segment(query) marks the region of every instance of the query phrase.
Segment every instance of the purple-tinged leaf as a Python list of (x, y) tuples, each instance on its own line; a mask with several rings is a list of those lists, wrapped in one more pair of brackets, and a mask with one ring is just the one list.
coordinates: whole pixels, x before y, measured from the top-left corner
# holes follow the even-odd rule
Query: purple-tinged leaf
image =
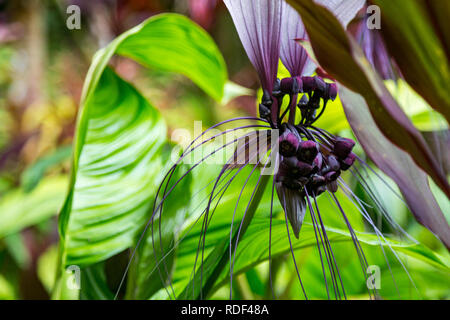
[(281, 41), (281, 47), (280, 56), (283, 63), (290, 73), (292, 77), (308, 75), (312, 74), (315, 68), (314, 62), (309, 58), (308, 54), (304, 48), (295, 41), (298, 39), (307, 40), (308, 37), (304, 26), (299, 15), (296, 10), (286, 3), (284, 3), (282, 24), (281, 29), (282, 34)]
[[(448, 39), (449, 29), (435, 31), (434, 26), (443, 25), (439, 22), (443, 19), (448, 20), (448, 11), (437, 16), (435, 11), (449, 9), (448, 1), (434, 0), (435, 5), (431, 6), (432, 13), (428, 12), (427, 6), (423, 0), (376, 0), (372, 2), (381, 8), (381, 32), (385, 41), (390, 54), (394, 57), (406, 81), (436, 110), (444, 115), (448, 122), (450, 122), (450, 59), (447, 46), (450, 42)], [(430, 15), (435, 17), (435, 21), (430, 20)]]
[(379, 168), (396, 182), (409, 208), (414, 215), (417, 221), (429, 229), (437, 235), (448, 248), (450, 248), (450, 228), (443, 214), (430, 189), (427, 179), (427, 175), (415, 164), (410, 155), (391, 143), (382, 133), (377, 126), (369, 111), (367, 104), (362, 96), (357, 94), (342, 86), (339, 87), (340, 96), (346, 114), (353, 131), (365, 152)]
[(361, 94), (367, 102), (371, 113), (377, 125), (386, 137), (398, 146), (409, 153), (417, 164), (427, 173), (445, 193), (450, 198), (450, 187), (446, 177), (424, 139), (399, 106), (384, 85), (382, 80), (370, 65), (361, 49), (351, 35), (347, 34), (340, 23), (330, 11), (311, 0), (287, 0), (300, 13), (309, 36), (311, 44), (318, 62), (331, 76), (350, 89)]
[(224, 0), (225, 3), (232, 17), (241, 41), (248, 56), (257, 71), (260, 78), (263, 89), (272, 92), (273, 86), (276, 79), (280, 49), (280, 35), (283, 4), (282, 0)]
[(378, 30), (369, 30), (366, 24), (367, 19), (363, 19), (358, 23), (355, 37), (362, 48), (367, 59), (368, 59), (372, 66), (384, 80), (388, 79), (397, 80), (399, 72), (394, 60), (389, 55), (387, 51), (386, 46), (380, 33)]

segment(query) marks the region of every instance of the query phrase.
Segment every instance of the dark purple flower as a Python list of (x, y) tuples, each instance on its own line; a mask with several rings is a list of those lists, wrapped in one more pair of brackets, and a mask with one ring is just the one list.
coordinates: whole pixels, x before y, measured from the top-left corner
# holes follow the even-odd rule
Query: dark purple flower
[(344, 170), (348, 170), (354, 163), (356, 159), (356, 155), (354, 153), (350, 153), (345, 159), (341, 160), (341, 169)]
[(311, 164), (319, 153), (319, 146), (315, 141), (307, 140), (306, 141), (302, 141), (299, 146), (297, 154), (298, 158), (303, 161)]
[(338, 137), (335, 142), (333, 150), (334, 154), (338, 156), (341, 159), (345, 159), (349, 155), (353, 148), (355, 144), (353, 140), (345, 138), (339, 137)]
[(337, 158), (333, 155), (329, 155), (328, 158), (328, 166), (332, 169), (330, 170), (338, 171), (340, 168), (339, 162), (338, 162)]
[(280, 154), (285, 157), (290, 157), (295, 155), (299, 146), (300, 142), (297, 136), (293, 133), (287, 130), (283, 133), (283, 134), (279, 139), (279, 146)]

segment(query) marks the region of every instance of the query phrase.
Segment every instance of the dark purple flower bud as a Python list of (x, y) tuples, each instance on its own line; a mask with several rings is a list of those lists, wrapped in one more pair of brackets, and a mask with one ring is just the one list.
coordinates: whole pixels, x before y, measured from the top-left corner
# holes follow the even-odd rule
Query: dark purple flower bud
[(304, 177), (309, 175), (312, 171), (313, 170), (313, 166), (307, 163), (300, 161), (295, 157), (290, 157), (288, 158), (284, 158), (281, 164), (280, 168), (283, 167), (283, 169), (287, 167), (288, 172), (288, 176), (296, 178)]
[(294, 85), (294, 78), (285, 78), (281, 80), (280, 86), (281, 92), (288, 94), (290, 94)]
[(279, 140), (279, 144), (280, 154), (285, 157), (291, 157), (295, 155), (299, 146), (300, 142), (297, 136), (289, 130), (287, 130), (280, 136)]
[(262, 104), (268, 107), (270, 107), (271, 106), (273, 102), (270, 94), (268, 91), (264, 90), (263, 93), (262, 100)]
[(325, 177), (324, 177), (320, 175), (314, 175), (312, 178), (311, 182), (313, 186), (320, 186), (325, 184), (326, 182), (326, 181)]
[(307, 163), (300, 161), (298, 161), (296, 168), (294, 168), (292, 169), (292, 173), (294, 176), (303, 177), (310, 175), (314, 168), (313, 167), (313, 166)]
[(323, 160), (322, 154), (320, 153), (319, 152), (313, 162), (314, 164), (318, 169), (319, 171), (322, 168)]
[(265, 119), (265, 118), (269, 117), (271, 112), (269, 108), (265, 105), (264, 104), (260, 104), (259, 107), (259, 111), (260, 117)]
[(303, 88), (303, 92), (311, 92), (315, 90), (316, 90), (316, 82), (314, 77), (302, 77)]
[(338, 186), (337, 181), (332, 181), (327, 184), (327, 188), (330, 192), (334, 193), (337, 192), (338, 188)]
[(341, 161), (341, 169), (344, 170), (344, 171), (349, 169), (353, 164), (356, 159), (356, 155), (354, 153), (350, 153), (345, 159)]
[(337, 87), (335, 83), (327, 83), (327, 87), (326, 92), (323, 98), (327, 100), (331, 100), (333, 101), (336, 99), (337, 95)]
[(337, 157), (341, 159), (345, 159), (349, 155), (353, 148), (355, 144), (353, 140), (345, 138), (339, 137), (338, 137), (335, 142), (333, 152)]
[(340, 171), (329, 171), (329, 172), (325, 174), (325, 179), (329, 182), (336, 181), (340, 175)]
[(322, 78), (318, 77), (314, 77), (315, 84), (316, 88), (316, 90), (318, 90), (324, 93), (325, 93), (327, 88), (327, 84)]
[(307, 95), (303, 95), (299, 102), (297, 106), (302, 110), (306, 108), (308, 104), (308, 99)]
[(335, 156), (331, 155), (329, 155), (327, 159), (328, 161), (328, 165), (330, 169), (334, 171), (338, 171), (340, 169), (340, 165), (338, 161)]
[(281, 92), (287, 94), (295, 94), (299, 93), (302, 89), (302, 83), (301, 78), (297, 77), (294, 77), (290, 78), (285, 78), (281, 80), (280, 87)]
[(286, 172), (286, 174), (287, 176), (292, 168), (296, 167), (298, 160), (294, 157), (283, 157), (280, 164), (280, 170), (282, 170), (282, 172)]
[(298, 148), (297, 152), (297, 156), (300, 160), (310, 164), (314, 161), (319, 152), (319, 147), (317, 143), (313, 141), (309, 140), (305, 141), (301, 141)]

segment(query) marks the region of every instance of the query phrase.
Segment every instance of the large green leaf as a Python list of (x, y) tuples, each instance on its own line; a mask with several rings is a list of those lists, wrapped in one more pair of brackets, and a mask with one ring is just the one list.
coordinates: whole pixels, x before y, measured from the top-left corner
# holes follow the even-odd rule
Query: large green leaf
[(132, 244), (136, 233), (146, 220), (151, 198), (155, 191), (160, 170), (162, 166), (159, 156), (166, 134), (166, 127), (159, 113), (129, 84), (117, 76), (111, 69), (106, 68), (94, 92), (84, 104), (82, 114), (77, 129), (77, 149), (75, 149), (72, 182), (69, 195), (60, 216), (60, 226), (63, 250), (63, 265), (77, 264), (85, 266), (103, 260), (123, 250)]
[(85, 82), (76, 132), (71, 182), (67, 199), (61, 212), (59, 225), (61, 237), (61, 267), (73, 264), (85, 266), (101, 261), (131, 246), (137, 234), (149, 217), (149, 210), (160, 179), (163, 166), (160, 156), (161, 149), (166, 137), (166, 127), (159, 114), (136, 89), (116, 75), (107, 65), (114, 53), (136, 60), (145, 66), (185, 74), (216, 100), (221, 99), (227, 75), (223, 59), (211, 38), (201, 29), (185, 17), (173, 14), (165, 14), (151, 18), (120, 36), (95, 55)]
[[(143, 237), (143, 242), (134, 250), (137, 250), (128, 275), (126, 299), (148, 299), (157, 291), (162, 288), (171, 272), (175, 254), (175, 250), (171, 252), (165, 260), (164, 264), (160, 266), (158, 272), (152, 272), (155, 268), (159, 260), (171, 250), (175, 241), (177, 240), (175, 236), (177, 231), (186, 219), (193, 213), (189, 211), (191, 196), (190, 190), (192, 179), (192, 174), (190, 173), (183, 177), (186, 173), (184, 166), (179, 166), (172, 175), (169, 184), (165, 181), (158, 198), (158, 202), (162, 200), (162, 193), (170, 191), (173, 187), (174, 190), (167, 194), (162, 207), (162, 214), (158, 214), (151, 225), (149, 225)], [(182, 178), (178, 185), (174, 188), (174, 184)], [(167, 172), (169, 168), (165, 168), (162, 172)]]
[[(432, 263), (424, 261), (421, 256), (406, 254), (396, 249), (397, 255), (402, 259), (403, 267), (391, 250), (385, 247), (383, 252), (379, 246), (369, 245), (362, 242), (361, 245), (369, 265), (378, 267), (380, 272), (380, 287), (377, 294), (383, 299), (438, 299), (447, 298), (449, 293), (448, 289), (450, 284), (449, 269), (437, 267)], [(332, 246), (334, 254), (344, 286), (347, 299), (369, 299), (366, 277), (372, 272), (363, 273), (352, 242), (334, 242)], [(313, 248), (296, 251), (296, 256), (302, 277), (302, 281), (309, 299), (327, 299), (328, 297), (324, 282), (321, 264), (317, 249)], [(291, 297), (296, 297), (301, 289), (296, 280), (286, 296)], [(295, 272), (293, 264), (287, 260), (286, 265), (290, 274), (286, 275), (282, 272), (278, 277), (283, 279)], [(330, 287), (330, 298), (335, 299), (333, 289)], [(327, 283), (331, 286), (332, 280), (327, 273)], [(276, 286), (280, 288), (280, 283)]]

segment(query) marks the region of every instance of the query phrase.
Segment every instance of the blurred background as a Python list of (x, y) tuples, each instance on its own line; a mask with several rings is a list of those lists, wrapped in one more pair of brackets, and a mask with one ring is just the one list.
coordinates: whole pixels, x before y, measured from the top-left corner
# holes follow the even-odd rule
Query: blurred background
[[(221, 1), (165, 0), (0, 0), (0, 299), (48, 299), (53, 275), (49, 266), (51, 257), (55, 255), (58, 236), (56, 215), (65, 197), (70, 169), (71, 146), (83, 82), (94, 53), (120, 34), (151, 16), (164, 12), (176, 12), (190, 17), (208, 31), (215, 40), (225, 59), (232, 84), (227, 87), (223, 103), (216, 103), (191, 82), (182, 76), (146, 69), (125, 58), (114, 58), (112, 64), (120, 75), (134, 84), (162, 113), (169, 126), (169, 132), (177, 128), (193, 129), (193, 120), (201, 120), (206, 127), (233, 116), (256, 115), (256, 90), (259, 85), (255, 71), (250, 64), (239, 40), (228, 12)], [(395, 214), (395, 219), (415, 237), (437, 252), (446, 252), (440, 242), (424, 228), (419, 226), (403, 204), (393, 198), (389, 189), (380, 184), (378, 191), (385, 194), (383, 198)], [(352, 135), (338, 102), (328, 111), (330, 115), (321, 126), (337, 134)], [(67, 7), (73, 3), (81, 8), (81, 30), (70, 30), (66, 27)], [(426, 129), (430, 119), (420, 110), (410, 115)], [(428, 294), (432, 298), (449, 298), (449, 292), (443, 287)], [(418, 101), (414, 95), (407, 98)], [(445, 205), (445, 197), (439, 202)], [(449, 213), (448, 204), (444, 212)]]

